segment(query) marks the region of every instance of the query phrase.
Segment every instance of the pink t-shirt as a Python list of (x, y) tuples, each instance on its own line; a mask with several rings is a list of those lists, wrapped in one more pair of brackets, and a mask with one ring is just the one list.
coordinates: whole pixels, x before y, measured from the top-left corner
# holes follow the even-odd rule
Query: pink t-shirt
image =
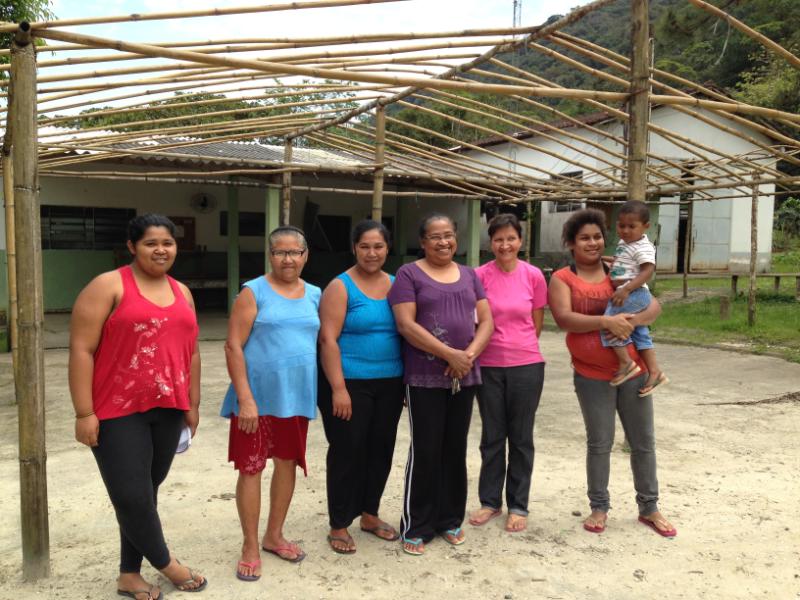
[(484, 287), (491, 309), (495, 329), (488, 345), (479, 358), (480, 365), (491, 367), (510, 367), (545, 362), (540, 352), (532, 315), (532, 310), (544, 308), (547, 302), (547, 286), (542, 272), (538, 268), (520, 260), (513, 272), (506, 273), (496, 265), (494, 260), (479, 267), (475, 270)]

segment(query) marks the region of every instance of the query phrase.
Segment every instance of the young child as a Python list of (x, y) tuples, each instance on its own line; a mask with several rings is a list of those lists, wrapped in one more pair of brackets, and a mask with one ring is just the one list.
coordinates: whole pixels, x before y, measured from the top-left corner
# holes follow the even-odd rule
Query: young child
[[(655, 269), (655, 247), (649, 240), (645, 232), (649, 229), (649, 210), (644, 202), (634, 201), (627, 201), (620, 208), (616, 227), (619, 239), (611, 265), (610, 275), (615, 291), (604, 314), (613, 315), (624, 313), (637, 313), (645, 309), (651, 302), (651, 296), (646, 282), (652, 275)], [(608, 341), (601, 335), (604, 346), (613, 348), (619, 361), (619, 369), (610, 383), (615, 387), (639, 374), (642, 370), (629, 356), (626, 346), (632, 342), (648, 368), (649, 376), (645, 384), (639, 391), (639, 397), (648, 396), (657, 386), (666, 384), (669, 380), (658, 365), (652, 339), (647, 326), (636, 326), (629, 339), (622, 341)]]

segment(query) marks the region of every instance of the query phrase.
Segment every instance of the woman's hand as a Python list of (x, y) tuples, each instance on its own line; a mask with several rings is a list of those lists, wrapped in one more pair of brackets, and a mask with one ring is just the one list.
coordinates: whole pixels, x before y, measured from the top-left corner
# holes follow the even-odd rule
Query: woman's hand
[(190, 428), (192, 439), (195, 435), (196, 431), (199, 424), (199, 408), (191, 408), (185, 412), (184, 420), (186, 425)]
[(455, 377), (460, 379), (464, 377), (469, 373), (473, 366), (474, 360), (474, 354), (463, 350), (451, 349), (447, 358), (448, 366), (445, 370), (444, 375), (450, 377)]
[(346, 421), (350, 421), (352, 414), (352, 401), (346, 388), (338, 390), (334, 390), (332, 396), (332, 415)]
[(96, 415), (93, 414), (85, 417), (76, 419), (75, 428), (75, 439), (79, 442), (90, 447), (94, 447), (98, 446), (99, 427), (99, 420)]
[(621, 313), (616, 315), (603, 317), (602, 326), (609, 334), (606, 338), (621, 340), (629, 338), (634, 329), (634, 325), (631, 321), (633, 315), (629, 313)]
[(240, 397), (239, 403), (238, 426), (240, 430), (247, 434), (251, 434), (256, 432), (258, 428), (258, 422), (259, 418), (258, 411), (255, 401), (253, 399), (244, 401)]

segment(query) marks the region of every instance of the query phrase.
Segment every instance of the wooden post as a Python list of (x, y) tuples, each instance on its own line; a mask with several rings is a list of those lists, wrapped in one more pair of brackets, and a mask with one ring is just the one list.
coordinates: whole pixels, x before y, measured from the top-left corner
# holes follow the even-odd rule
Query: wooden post
[(720, 312), (720, 320), (727, 320), (730, 318), (730, 314), (731, 298), (723, 294), (720, 298), (720, 304), (719, 308)]
[[(290, 225), (291, 204), (292, 196), (292, 175), (291, 171), (285, 171), (282, 175), (282, 212), (281, 225)], [(292, 138), (285, 139), (284, 156), (284, 165), (292, 162), (292, 146), (293, 142)]]
[(382, 217), (383, 203), (384, 173), (385, 139), (385, 128), (386, 122), (385, 107), (379, 103), (376, 108), (375, 139), (375, 158), (376, 168), (373, 177), (372, 213), (371, 218), (375, 221), (380, 222)]
[(628, 199), (645, 202), (646, 198), (646, 188), (648, 131), (650, 92), (649, 77), (650, 73), (649, 48), (649, 0), (631, 0), (632, 25), (631, 34), (631, 69), (629, 111), (628, 175), (627, 179)]
[(731, 296), (734, 300), (735, 299), (738, 293), (738, 275), (734, 274), (731, 278)]
[(690, 200), (688, 206), (686, 242), (686, 246), (684, 250), (683, 279), (683, 298), (688, 298), (688, 277), (691, 267), (691, 254), (694, 242), (693, 225), (693, 212), (694, 200)]
[(227, 226), (228, 239), (227, 256), (227, 310), (229, 316), (234, 302), (239, 291), (240, 273), (240, 254), (239, 231), (239, 205), (238, 188), (230, 184), (227, 188), (228, 219)]
[(533, 256), (537, 257), (541, 256), (541, 246), (542, 224), (542, 201), (540, 200), (534, 203), (533, 215), (532, 240)]
[(46, 476), (44, 366), (43, 339), (43, 293), (37, 144), (38, 140), (37, 117), (36, 57), (28, 23), (21, 23), (11, 50), (11, 94), (7, 116), (12, 130), (15, 215), (18, 303), (19, 364), (16, 370), (15, 387), (19, 417), (19, 455), (23, 575), (27, 582), (50, 576), (47, 480)]
[(4, 142), (2, 163), (3, 167), (3, 184), (5, 207), (5, 225), (8, 291), (9, 301), (9, 316), (8, 314), (10, 347), (12, 354), (12, 364), (15, 370), (18, 363), (18, 302), (16, 268), (16, 260), (14, 216), (15, 211), (14, 204), (14, 180), (11, 141), (11, 132), (7, 131)]
[(270, 272), (271, 268), (269, 250), (269, 243), (268, 239), (269, 233), (280, 225), (280, 211), (281, 207), (280, 188), (276, 186), (271, 186), (267, 188), (265, 208), (265, 272)]
[(480, 265), (480, 200), (467, 199), (468, 217), (468, 224), (467, 231), (468, 235), (467, 246), (467, 266), (476, 267)]
[(748, 303), (748, 325), (752, 327), (756, 321), (756, 271), (758, 248), (757, 240), (758, 232), (758, 211), (759, 189), (759, 182), (760, 176), (758, 172), (753, 172), (752, 179), (751, 224), (751, 240), (749, 272), (750, 278), (749, 282)]

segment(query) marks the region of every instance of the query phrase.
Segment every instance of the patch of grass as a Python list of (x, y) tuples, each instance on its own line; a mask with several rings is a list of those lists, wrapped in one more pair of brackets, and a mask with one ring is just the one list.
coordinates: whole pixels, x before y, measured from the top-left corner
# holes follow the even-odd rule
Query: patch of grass
[(720, 297), (710, 297), (694, 302), (664, 302), (662, 314), (652, 329), (657, 340), (696, 340), (709, 344), (725, 344), (739, 346), (750, 352), (777, 354), (793, 362), (800, 362), (800, 306), (792, 294), (759, 292), (757, 296), (756, 315), (756, 325), (752, 328), (747, 325), (747, 299), (740, 296), (731, 302), (730, 319), (720, 320)]

